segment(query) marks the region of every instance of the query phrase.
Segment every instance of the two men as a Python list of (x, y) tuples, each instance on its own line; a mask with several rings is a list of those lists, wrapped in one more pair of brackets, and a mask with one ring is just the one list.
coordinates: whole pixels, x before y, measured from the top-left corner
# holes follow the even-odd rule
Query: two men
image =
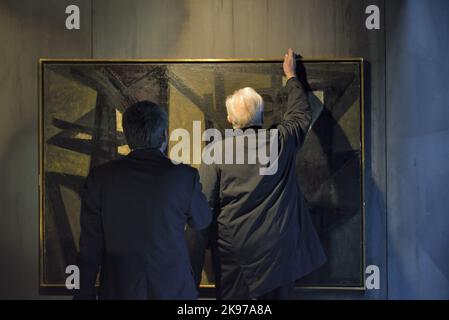
[[(197, 295), (194, 277), (199, 281), (207, 238), (209, 234), (214, 257), (218, 299), (287, 299), (291, 297), (294, 281), (321, 265), (325, 258), (297, 183), (296, 172), (296, 154), (303, 142), (311, 120), (310, 108), (304, 88), (296, 76), (296, 57), (290, 48), (284, 60), (284, 71), (287, 78), (288, 108), (282, 122), (274, 128), (278, 132), (276, 170), (272, 175), (260, 175), (260, 164), (218, 164), (202, 165), (200, 173), (203, 186), (202, 191), (197, 171), (184, 165), (174, 165), (163, 153), (167, 143), (167, 121), (165, 112), (157, 106), (146, 101), (129, 107), (124, 114), (123, 125), (128, 144), (133, 151), (129, 156), (108, 163), (92, 170), (87, 180), (82, 203), (79, 265), (81, 274), (80, 290), (76, 298), (94, 298), (96, 277), (100, 267), (100, 299), (195, 299)], [(249, 142), (254, 141), (256, 149), (247, 152), (256, 152), (259, 145), (257, 131), (263, 125), (263, 99), (252, 89), (246, 88), (236, 92), (226, 100), (228, 120), (238, 131), (235, 136), (225, 139), (233, 139), (240, 135)], [(192, 257), (190, 261), (184, 236), (185, 223), (198, 231)], [(213, 217), (211, 231), (206, 230)]]

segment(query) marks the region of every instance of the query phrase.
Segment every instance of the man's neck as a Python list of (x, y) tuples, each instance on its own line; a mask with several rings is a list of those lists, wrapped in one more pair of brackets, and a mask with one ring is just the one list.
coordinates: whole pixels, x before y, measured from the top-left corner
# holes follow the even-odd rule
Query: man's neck
[[(243, 131), (244, 131), (248, 129), (259, 130), (257, 129), (262, 129), (262, 125), (249, 125), (251, 126), (247, 126), (240, 129)], [(235, 127), (234, 129), (236, 129)]]

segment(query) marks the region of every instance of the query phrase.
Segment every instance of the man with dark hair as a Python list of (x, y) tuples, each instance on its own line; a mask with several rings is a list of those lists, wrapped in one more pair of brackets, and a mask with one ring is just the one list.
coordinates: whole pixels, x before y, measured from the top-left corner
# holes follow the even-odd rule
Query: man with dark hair
[(130, 106), (123, 115), (123, 126), (125, 135), (132, 152), (127, 156), (104, 164), (91, 170), (86, 182), (82, 198), (80, 249), (78, 264), (80, 269), (80, 288), (74, 299), (96, 299), (95, 283), (100, 268), (100, 285), (98, 297), (102, 299), (197, 299), (197, 290), (193, 276), (184, 232), (186, 224), (195, 229), (200, 230), (208, 227), (211, 220), (211, 212), (202, 191), (197, 171), (189, 166), (173, 164), (163, 153), (167, 145), (167, 115), (163, 109), (152, 102), (144, 101)]
[(166, 143), (167, 115), (165, 111), (154, 103), (147, 101), (143, 101), (135, 104), (126, 110), (123, 116), (123, 125), (124, 131), (128, 144), (131, 149), (144, 149), (149, 147), (159, 149), (163, 152), (166, 147)]

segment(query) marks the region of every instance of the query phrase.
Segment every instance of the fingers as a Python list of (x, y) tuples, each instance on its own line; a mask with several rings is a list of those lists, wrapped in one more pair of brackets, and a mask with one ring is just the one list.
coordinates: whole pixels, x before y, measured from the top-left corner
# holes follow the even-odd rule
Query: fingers
[(294, 49), (290, 48), (286, 51), (288, 52), (284, 55), (284, 58), (296, 59), (297, 57), (297, 56), (293, 50)]
[(287, 78), (295, 77), (296, 75), (296, 55), (293, 50), (292, 48), (289, 48), (284, 56), (284, 61), (283, 66), (284, 72)]

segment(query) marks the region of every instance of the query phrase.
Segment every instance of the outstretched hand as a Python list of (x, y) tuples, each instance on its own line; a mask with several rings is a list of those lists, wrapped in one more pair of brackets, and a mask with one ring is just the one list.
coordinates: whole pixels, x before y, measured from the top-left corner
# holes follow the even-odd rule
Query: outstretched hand
[(283, 64), (283, 68), (285, 75), (288, 81), (291, 77), (296, 77), (296, 55), (293, 50), (290, 47), (285, 55)]

